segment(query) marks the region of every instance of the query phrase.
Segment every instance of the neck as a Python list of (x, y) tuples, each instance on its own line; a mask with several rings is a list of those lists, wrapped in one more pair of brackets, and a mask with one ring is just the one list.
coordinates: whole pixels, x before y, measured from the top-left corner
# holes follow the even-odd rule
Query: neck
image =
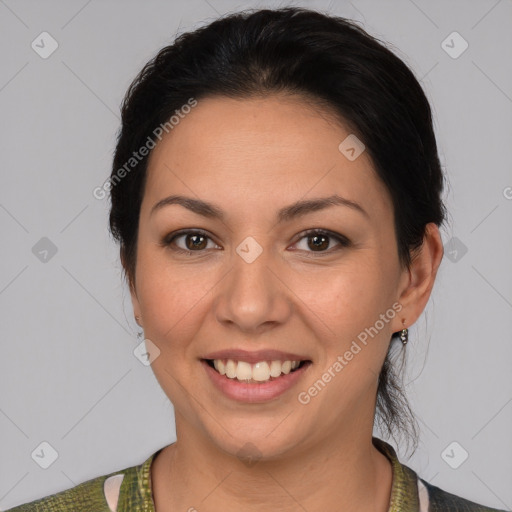
[(303, 510), (314, 512), (329, 509), (342, 510), (388, 512), (392, 480), (392, 470), (390, 462), (372, 443), (372, 431), (361, 431), (354, 435), (337, 435), (332, 437), (333, 442), (325, 442), (301, 448), (273, 460), (263, 459), (243, 460), (221, 450), (208, 439), (188, 427), (188, 431), (180, 432), (177, 420), (177, 431), (179, 441), (165, 448), (154, 462), (153, 475), (153, 492), (157, 512), (165, 512), (173, 510), (204, 510), (229, 512), (242, 509), (246, 511), (277, 509), (285, 512)]

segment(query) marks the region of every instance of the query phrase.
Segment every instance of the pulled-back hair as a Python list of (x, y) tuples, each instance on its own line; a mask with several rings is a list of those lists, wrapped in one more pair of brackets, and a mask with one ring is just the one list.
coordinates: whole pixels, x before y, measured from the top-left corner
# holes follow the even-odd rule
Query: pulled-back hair
[[(140, 209), (146, 181), (148, 154), (119, 180), (119, 169), (125, 168), (133, 152), (144, 146), (158, 127), (163, 125), (191, 99), (219, 96), (241, 98), (282, 93), (301, 94), (305, 101), (313, 100), (328, 110), (362, 141), (379, 177), (386, 186), (392, 200), (399, 261), (404, 268), (409, 268), (415, 251), (422, 245), (427, 224), (432, 222), (439, 226), (446, 216), (442, 200), (443, 178), (434, 132), (430, 105), (418, 81), (406, 64), (381, 42), (350, 20), (300, 8), (282, 8), (240, 12), (222, 17), (195, 31), (182, 34), (170, 45), (163, 48), (142, 70), (130, 86), (122, 106), (122, 124), (115, 152), (110, 183), (111, 208), (110, 215), (110, 231), (120, 245), (121, 262), (131, 287), (135, 281), (137, 239)], [(397, 433), (417, 442), (417, 427), (390, 354), (399, 333), (394, 333), (379, 378), (377, 397), (376, 417), (385, 434), (393, 435)]]

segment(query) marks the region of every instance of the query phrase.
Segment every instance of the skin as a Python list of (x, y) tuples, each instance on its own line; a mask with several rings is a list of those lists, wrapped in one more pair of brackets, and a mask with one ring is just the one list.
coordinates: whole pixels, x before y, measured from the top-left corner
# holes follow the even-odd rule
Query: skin
[[(132, 305), (146, 336), (161, 352), (151, 365), (156, 377), (175, 409), (177, 442), (165, 447), (154, 460), (151, 471), (153, 495), (157, 512), (195, 509), (203, 511), (323, 510), (388, 511), (393, 476), (388, 459), (371, 444), (378, 378), (393, 333), (413, 324), (426, 306), (443, 253), (438, 227), (428, 224), (424, 241), (409, 270), (399, 265), (391, 199), (366, 152), (351, 162), (337, 148), (350, 132), (328, 114), (297, 96), (273, 96), (237, 100), (221, 97), (203, 99), (152, 151), (148, 168), (148, 179), (141, 207), (135, 279), (131, 283)], [(271, 348), (301, 354), (313, 363), (295, 386), (276, 399), (259, 405), (235, 402), (214, 389), (198, 358), (208, 352), (230, 348), (253, 350)], [(346, 352), (357, 335), (376, 322), (396, 302), (402, 309), (306, 406), (297, 400), (298, 392), (305, 391)], [(335, 193), (360, 204), (368, 216), (346, 206), (333, 206), (277, 225), (276, 211), (298, 200), (326, 197)], [(156, 202), (175, 193), (214, 203), (226, 213), (223, 221), (206, 218), (179, 205), (169, 205), (150, 214)], [(205, 230), (209, 237), (191, 255), (181, 254), (172, 248), (191, 249), (184, 235), (166, 247), (160, 242), (171, 233), (185, 228)], [(313, 228), (324, 229), (346, 236), (352, 243), (346, 248), (331, 236), (319, 250), (302, 231)], [(264, 251), (249, 265), (235, 250), (250, 235)], [(257, 462), (249, 466), (236, 455), (248, 442), (253, 444)]]

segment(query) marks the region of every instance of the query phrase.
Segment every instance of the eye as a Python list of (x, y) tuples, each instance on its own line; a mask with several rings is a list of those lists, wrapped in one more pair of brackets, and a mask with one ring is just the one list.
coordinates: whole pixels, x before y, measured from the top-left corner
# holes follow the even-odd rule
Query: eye
[[(195, 252), (204, 252), (203, 250), (208, 248), (208, 241), (212, 242), (214, 246), (219, 247), (206, 232), (199, 230), (184, 230), (169, 234), (162, 240), (161, 245), (165, 247), (170, 246), (172, 250), (188, 254)], [(322, 229), (312, 229), (301, 233), (300, 241), (307, 238), (306, 248), (300, 249), (307, 252), (320, 253), (329, 253), (333, 251), (330, 241), (337, 241), (339, 247), (348, 247), (352, 244), (345, 236)], [(181, 239), (184, 244), (180, 247), (177, 242)]]
[[(204, 252), (201, 250), (208, 248), (208, 241), (213, 242), (209, 236), (205, 232), (198, 230), (186, 230), (166, 236), (160, 245), (167, 246), (175, 245), (177, 247), (172, 247), (173, 250), (190, 254), (193, 252)], [(183, 238), (184, 246), (179, 246), (176, 241)]]
[(319, 253), (326, 253), (334, 252), (328, 247), (331, 245), (330, 241), (334, 240), (338, 242), (338, 248), (350, 246), (351, 242), (345, 236), (322, 229), (312, 229), (303, 232), (300, 241), (306, 238), (305, 249), (300, 249), (308, 252)]

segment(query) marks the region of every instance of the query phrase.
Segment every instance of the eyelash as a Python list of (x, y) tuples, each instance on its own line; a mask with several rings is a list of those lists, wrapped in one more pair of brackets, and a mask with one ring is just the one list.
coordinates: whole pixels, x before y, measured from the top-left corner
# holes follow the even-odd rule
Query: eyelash
[[(344, 236), (324, 229), (312, 229), (302, 232), (300, 237), (294, 245), (301, 241), (302, 239), (317, 235), (325, 236), (331, 239), (338, 241), (340, 246), (345, 248), (350, 246), (351, 244), (350, 240)], [(164, 247), (170, 247), (177, 238), (188, 235), (201, 235), (208, 239), (213, 241), (207, 233), (201, 230), (182, 230), (168, 235), (162, 240), (161, 245)], [(206, 249), (195, 251), (188, 250), (177, 247), (171, 247), (171, 250), (189, 255), (196, 253), (201, 253), (206, 251)], [(320, 256), (333, 253), (333, 249), (332, 248), (325, 251), (321, 251), (317, 252), (313, 251), (306, 251), (314, 255), (313, 257)]]

